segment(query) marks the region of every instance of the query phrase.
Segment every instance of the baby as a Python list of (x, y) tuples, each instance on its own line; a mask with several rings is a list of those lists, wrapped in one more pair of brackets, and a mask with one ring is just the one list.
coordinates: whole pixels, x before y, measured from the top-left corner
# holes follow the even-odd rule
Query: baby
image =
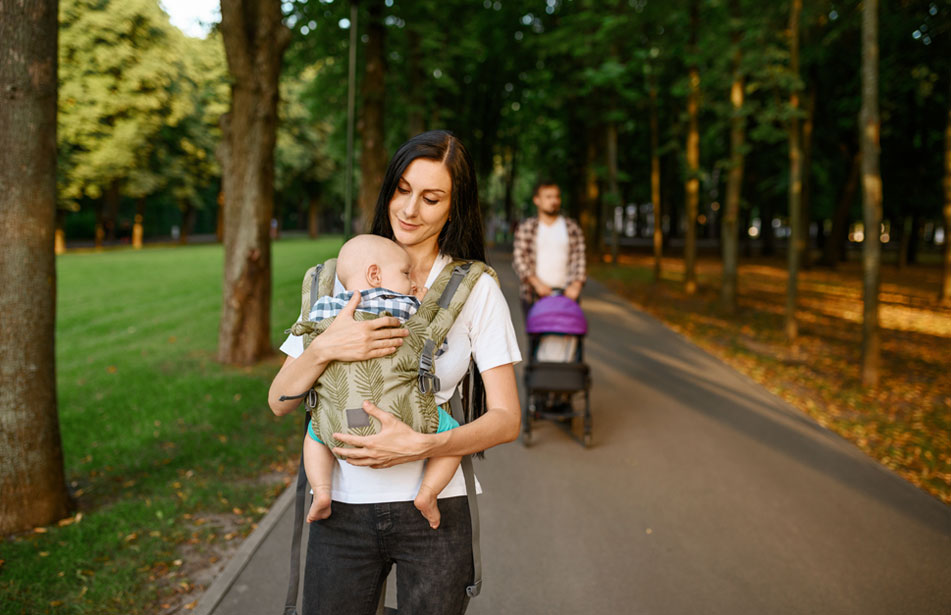
[[(420, 302), (413, 294), (416, 290), (410, 278), (410, 258), (406, 251), (393, 241), (376, 235), (358, 235), (346, 242), (339, 251), (336, 267), (336, 275), (347, 292), (319, 298), (311, 310), (310, 320), (317, 321), (337, 314), (351, 299), (353, 292), (360, 292), (363, 296), (357, 309), (378, 314), (384, 310), (404, 321), (419, 309)], [(307, 516), (307, 522), (328, 518), (331, 513), (332, 470), (337, 462), (330, 449), (319, 440), (311, 425), (304, 439), (303, 452), (306, 475), (314, 493), (313, 501)], [(441, 521), (436, 498), (450, 481), (460, 463), (461, 457), (433, 457), (427, 462), (421, 485), (414, 504), (435, 530)], [(445, 431), (459, 425), (444, 409), (439, 408), (439, 431)]]

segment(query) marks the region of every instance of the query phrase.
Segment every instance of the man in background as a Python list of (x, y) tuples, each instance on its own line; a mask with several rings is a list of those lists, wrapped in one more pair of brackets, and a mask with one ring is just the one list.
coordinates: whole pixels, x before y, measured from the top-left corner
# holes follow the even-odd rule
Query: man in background
[(578, 223), (560, 214), (561, 198), (559, 186), (552, 181), (543, 179), (535, 184), (533, 202), (537, 209), (537, 216), (526, 219), (518, 227), (515, 233), (513, 266), (520, 280), (520, 294), (524, 315), (538, 298), (552, 294), (552, 289), (561, 288), (565, 296), (577, 301), (586, 278), (585, 246), (583, 234)]

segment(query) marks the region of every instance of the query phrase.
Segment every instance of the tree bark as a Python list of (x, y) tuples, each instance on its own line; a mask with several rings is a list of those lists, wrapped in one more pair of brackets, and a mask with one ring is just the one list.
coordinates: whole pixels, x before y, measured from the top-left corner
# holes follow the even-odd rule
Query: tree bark
[(222, 119), (222, 143), (219, 151), (223, 169), (224, 217), (223, 221), (225, 254), (222, 309), (219, 329), (218, 360), (225, 363), (251, 364), (270, 353), (271, 247), (269, 233), (274, 206), (274, 152), (277, 125), (278, 83), (283, 53), (290, 39), (290, 31), (283, 25), (280, 3), (266, 0), (221, 0), (221, 28), (232, 85), (231, 109)]
[(742, 51), (741, 47), (742, 31), (741, 17), (738, 0), (730, 0), (729, 6), (732, 23), (732, 34), (734, 51), (733, 64), (733, 81), (731, 89), (731, 98), (732, 112), (730, 119), (730, 166), (727, 183), (727, 190), (721, 225), (721, 244), (723, 267), (721, 294), (721, 306), (728, 314), (736, 313), (737, 301), (738, 238), (739, 231), (738, 224), (744, 170), (745, 118), (743, 114), (744, 94), (744, 76), (742, 72)]
[(181, 204), (182, 218), (179, 240), (180, 245), (186, 245), (190, 242), (190, 237), (193, 231), (196, 217), (196, 209), (191, 203), (187, 201)]
[(145, 197), (139, 197), (136, 202), (136, 213), (134, 219), (132, 234), (132, 245), (134, 249), (141, 249), (143, 245), (143, 224), (146, 200)]
[(650, 101), (650, 141), (651, 163), (651, 192), (653, 223), (653, 233), (654, 279), (655, 283), (660, 280), (662, 268), (663, 242), (661, 196), (661, 170), (659, 152), (659, 124), (657, 106), (657, 89), (654, 76), (651, 74), (649, 87)]
[(308, 234), (311, 239), (316, 239), (319, 234), (319, 215), (321, 198), (319, 193), (312, 193), (308, 198), (308, 215), (307, 222)]
[(831, 229), (823, 250), (823, 265), (834, 269), (840, 260), (847, 239), (849, 215), (853, 199), (858, 187), (858, 182), (861, 166), (861, 155), (859, 151), (852, 156), (848, 178), (838, 199), (836, 208), (833, 216)]
[(607, 185), (608, 198), (606, 198), (606, 209), (609, 213), (612, 226), (611, 239), (611, 264), (616, 265), (618, 261), (620, 230), (617, 224), (616, 208), (623, 205), (618, 185), (617, 147), (618, 135), (616, 122), (610, 121), (607, 126), (606, 141)]
[(700, 78), (697, 63), (697, 40), (699, 25), (699, 2), (695, 0), (690, 4), (690, 47), (689, 90), (687, 106), (688, 114), (688, 130), (686, 144), (686, 156), (687, 168), (685, 214), (686, 220), (686, 234), (684, 251), (685, 267), (685, 292), (689, 295), (696, 292), (696, 227), (699, 205), (699, 132), (698, 123)]
[(941, 289), (939, 299), (942, 305), (951, 306), (951, 108), (948, 112), (948, 119), (945, 132), (944, 171), (943, 183), (944, 193), (943, 218), (944, 225), (943, 266)]
[(0, 222), (0, 351), (0, 494), (0, 536), (49, 523), (67, 515), (69, 501), (65, 481), (57, 408), (54, 339), (56, 278), (54, 248), (56, 217), (57, 6), (56, 0), (25, 0), (5, 3), (0, 21), (0, 127)]
[(802, 168), (801, 175), (802, 179), (801, 202), (801, 227), (802, 249), (800, 255), (800, 264), (802, 269), (809, 269), (813, 263), (812, 246), (810, 233), (812, 222), (812, 168), (813, 132), (817, 93), (815, 76), (811, 72), (808, 86), (805, 116), (802, 126), (801, 136), (802, 140)]
[(860, 127), (860, 139), (862, 155), (862, 182), (864, 233), (863, 248), (863, 316), (862, 339), (862, 381), (865, 386), (877, 386), (880, 374), (879, 290), (881, 245), (879, 232), (882, 216), (882, 185), (880, 173), (880, 125), (878, 105), (878, 0), (865, 0), (863, 4), (862, 37), (862, 101)]
[(373, 217), (373, 213), (382, 183), (387, 161), (384, 145), (385, 73), (385, 28), (383, 22), (383, 0), (369, 0), (367, 4), (368, 8), (366, 55), (366, 65), (361, 91), (361, 117), (359, 122), (362, 142), (360, 156), (360, 180), (358, 196), (359, 222), (359, 229), (367, 229)]
[[(784, 330), (787, 341), (793, 342), (799, 333), (796, 318), (796, 311), (798, 288), (798, 279), (800, 256), (803, 249), (801, 213), (802, 169), (802, 157), (798, 114), (799, 110), (799, 89), (794, 87), (790, 96), (791, 116), (788, 129), (789, 137), (789, 223), (791, 235), (787, 245), (788, 275)], [(789, 23), (790, 49), (790, 71), (795, 78), (799, 79), (799, 35), (802, 0), (792, 0), (791, 5)]]

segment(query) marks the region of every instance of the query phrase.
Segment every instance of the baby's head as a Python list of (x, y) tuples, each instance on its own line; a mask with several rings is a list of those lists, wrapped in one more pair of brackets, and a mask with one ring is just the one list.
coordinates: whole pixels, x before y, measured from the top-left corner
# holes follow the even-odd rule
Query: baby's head
[(410, 259), (408, 253), (394, 241), (372, 234), (356, 235), (346, 242), (339, 251), (336, 268), (337, 277), (346, 290), (353, 291), (381, 287), (403, 294), (413, 294), (415, 289), (409, 275), (410, 267)]

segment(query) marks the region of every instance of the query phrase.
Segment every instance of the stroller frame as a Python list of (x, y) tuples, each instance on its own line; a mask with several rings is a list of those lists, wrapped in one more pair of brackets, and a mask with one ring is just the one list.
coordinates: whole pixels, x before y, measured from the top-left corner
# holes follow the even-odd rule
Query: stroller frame
[[(553, 422), (586, 448), (590, 447), (592, 442), (592, 418), (590, 408), (590, 390), (591, 380), (589, 366), (583, 362), (584, 335), (579, 336), (574, 362), (542, 362), (535, 359), (542, 334), (528, 334), (529, 340), (528, 358), (524, 366), (524, 379), (520, 443), (527, 447), (533, 443), (532, 425), (535, 420), (548, 420)], [(577, 435), (574, 426), (577, 418), (581, 423), (581, 437)], [(583, 409), (576, 409), (577, 397), (583, 397)]]

